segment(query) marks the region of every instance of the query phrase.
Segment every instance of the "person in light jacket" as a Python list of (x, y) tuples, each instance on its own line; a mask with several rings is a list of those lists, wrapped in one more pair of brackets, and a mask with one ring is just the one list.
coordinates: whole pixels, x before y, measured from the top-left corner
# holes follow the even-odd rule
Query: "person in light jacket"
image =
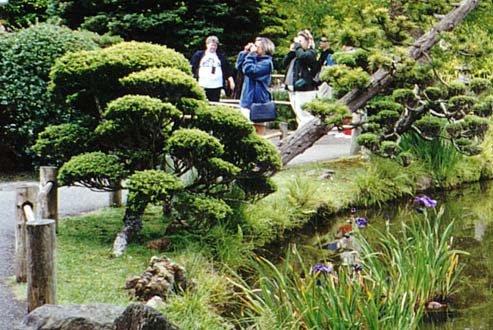
[[(242, 72), (245, 76), (240, 99), (240, 106), (243, 114), (249, 118), (250, 107), (254, 103), (266, 103), (271, 101), (271, 94), (269, 88), (271, 81), (271, 77), (273, 70), (273, 63), (272, 59), (275, 49), (273, 42), (269, 39), (264, 37), (257, 37), (255, 43), (248, 43), (238, 57), (236, 64), (236, 68)], [(261, 123), (254, 123), (257, 134), (261, 135), (265, 133), (265, 124)]]

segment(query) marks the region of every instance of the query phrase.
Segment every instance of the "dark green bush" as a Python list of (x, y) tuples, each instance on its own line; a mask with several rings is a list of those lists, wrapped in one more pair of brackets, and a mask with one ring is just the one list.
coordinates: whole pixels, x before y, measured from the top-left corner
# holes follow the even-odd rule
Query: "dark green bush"
[(47, 91), (47, 86), (49, 79), (49, 71), (56, 59), (67, 53), (87, 49), (94, 49), (98, 46), (91, 40), (79, 33), (66, 28), (42, 23), (4, 35), (0, 40), (0, 111), (1, 115), (0, 128), (0, 142), (13, 149), (16, 153), (27, 157), (29, 148), (34, 144), (35, 137), (42, 129), (50, 124), (59, 124), (69, 119), (69, 113), (63, 111), (61, 107), (55, 105)]

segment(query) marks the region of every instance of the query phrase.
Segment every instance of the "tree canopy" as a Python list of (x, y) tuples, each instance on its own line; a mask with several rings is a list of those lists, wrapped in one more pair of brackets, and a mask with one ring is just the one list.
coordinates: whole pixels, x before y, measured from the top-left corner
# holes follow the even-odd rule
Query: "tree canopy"
[(213, 34), (218, 35), (227, 53), (236, 53), (240, 45), (256, 36), (262, 28), (259, 2), (255, 0), (241, 1), (224, 0), (220, 1), (206, 0), (184, 2), (180, 1), (116, 1), (50, 0), (48, 12), (51, 16), (57, 16), (61, 18), (63, 23), (74, 29), (81, 28), (102, 34), (108, 33), (121, 36), (126, 40), (146, 41), (163, 44), (187, 55), (198, 49), (203, 49), (206, 36)]

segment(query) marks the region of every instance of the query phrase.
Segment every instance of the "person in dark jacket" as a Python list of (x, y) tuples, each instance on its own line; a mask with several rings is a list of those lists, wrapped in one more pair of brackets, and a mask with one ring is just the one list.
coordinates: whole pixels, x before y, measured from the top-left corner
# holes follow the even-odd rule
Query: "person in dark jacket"
[(332, 49), (330, 48), (329, 43), (327, 37), (323, 36), (322, 36), (319, 43), (319, 46), (321, 50), (320, 55), (318, 61), (318, 71), (319, 73), (323, 66), (328, 66), (333, 65), (335, 64), (331, 58), (332, 54), (334, 53)]
[(317, 55), (313, 38), (309, 30), (304, 30), (299, 32), (295, 38), (290, 50), (283, 60), (283, 65), (287, 68), (286, 79), (285, 83), (289, 94), (291, 104), (296, 116), (299, 128), (312, 119), (312, 115), (301, 109), (302, 105), (312, 100), (317, 97), (317, 85), (314, 79), (318, 69)]
[[(229, 88), (230, 90), (234, 90), (234, 86), (233, 69), (226, 56), (217, 52), (219, 44), (219, 39), (215, 36), (209, 36), (206, 40), (206, 50), (196, 51), (190, 61), (194, 78), (198, 80), (200, 86), (204, 88), (208, 101), (218, 102), (220, 98), (221, 89)], [(226, 88), (226, 80), (230, 84)]]
[[(275, 49), (273, 42), (269, 38), (258, 37), (255, 42), (247, 44), (244, 49), (238, 56), (236, 64), (236, 68), (244, 74), (244, 80), (240, 100), (240, 105), (243, 114), (249, 118), (249, 111), (253, 103), (268, 103), (272, 98), (269, 88), (271, 81), (271, 77), (273, 70), (273, 63), (272, 59)], [(265, 131), (265, 124), (259, 123), (255, 123), (254, 125), (258, 134), (262, 135)]]

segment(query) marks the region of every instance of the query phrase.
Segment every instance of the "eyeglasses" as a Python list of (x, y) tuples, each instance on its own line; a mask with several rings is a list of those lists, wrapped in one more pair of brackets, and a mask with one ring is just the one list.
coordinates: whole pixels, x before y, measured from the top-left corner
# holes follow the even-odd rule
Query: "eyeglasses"
[(326, 39), (321, 39), (320, 42), (328, 42), (328, 40)]

